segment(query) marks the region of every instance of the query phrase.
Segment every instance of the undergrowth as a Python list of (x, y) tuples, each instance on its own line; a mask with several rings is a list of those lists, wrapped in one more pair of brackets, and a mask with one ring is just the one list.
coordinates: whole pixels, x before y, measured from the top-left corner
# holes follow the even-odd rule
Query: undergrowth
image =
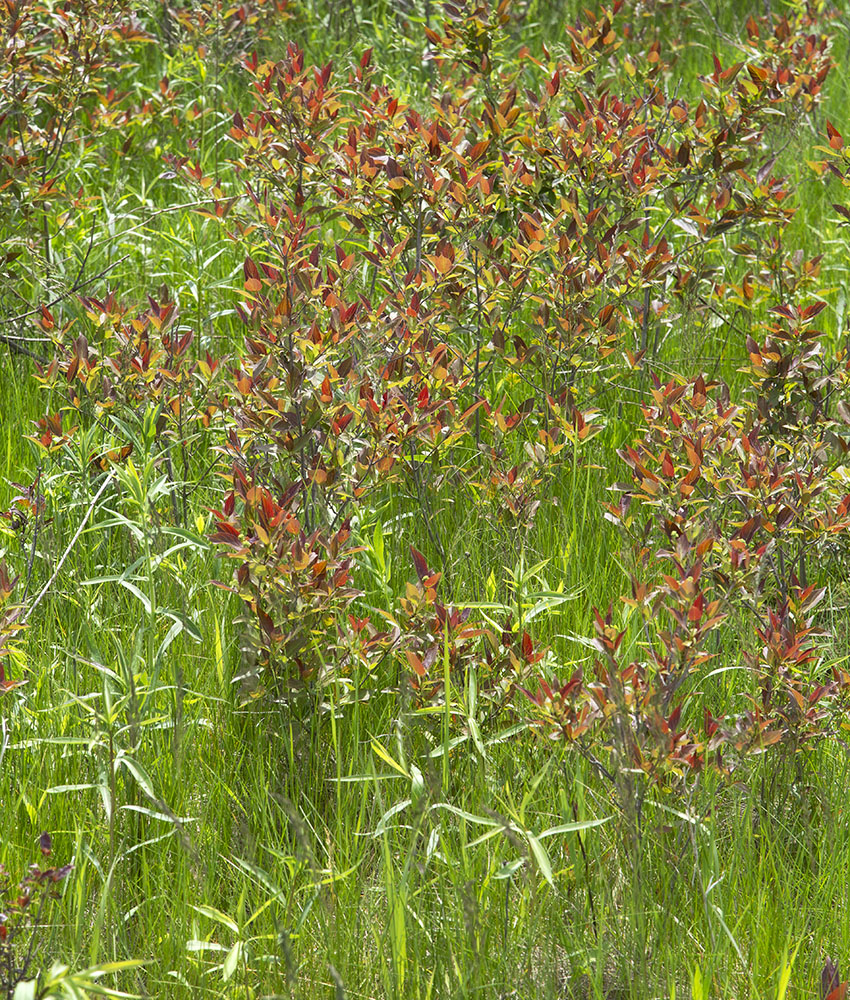
[(848, 964), (847, 541), (850, 524), (850, 365), (846, 351), (847, 14), (819, 0), (781, 5), (619, 0), (587, 11), (573, 3), (283, 0), (179, 5), (8, 0), (0, 9), (0, 354), (0, 991), (14, 1000), (60, 996), (712, 998), (844, 997)]

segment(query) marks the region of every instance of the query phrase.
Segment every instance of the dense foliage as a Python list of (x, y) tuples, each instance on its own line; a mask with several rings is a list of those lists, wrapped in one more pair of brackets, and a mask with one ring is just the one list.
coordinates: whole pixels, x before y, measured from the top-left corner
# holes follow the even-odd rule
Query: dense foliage
[[(0, 501), (0, 987), (9, 998), (101, 995), (563, 997), (845, 996), (849, 670), (845, 653), (850, 514), (850, 363), (846, 341), (846, 14), (821, 0), (721, 5), (628, 0), (577, 12), (570, 3), (296, 0), (131, 5), (127, 0), (3, 0), (0, 11), (0, 289), (5, 475)], [(27, 868), (35, 844), (64, 863)]]

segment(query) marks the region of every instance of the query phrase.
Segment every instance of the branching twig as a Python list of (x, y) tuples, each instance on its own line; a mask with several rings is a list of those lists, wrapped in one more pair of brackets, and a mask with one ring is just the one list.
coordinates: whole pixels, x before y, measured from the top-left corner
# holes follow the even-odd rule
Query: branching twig
[[(129, 252), (94, 275), (82, 281), (76, 281), (67, 289), (46, 303), (43, 307), (48, 309), (69, 297), (77, 291), (105, 276), (130, 257)], [(35, 308), (4, 320), (7, 324), (16, 324), (41, 312), (42, 304)]]
[(46, 595), (58, 576), (67, 558), (77, 542), (94, 510), (99, 499), (114, 479), (114, 469), (108, 475), (92, 500), (85, 514), (83, 519), (61, 557), (52, 575), (39, 593), (30, 607), (24, 611), (21, 621), (26, 622)]
[(43, 365), (49, 364), (47, 358), (30, 350), (22, 345), (16, 338), (0, 334), (0, 341), (6, 345), (12, 353), (20, 354), (38, 362)]

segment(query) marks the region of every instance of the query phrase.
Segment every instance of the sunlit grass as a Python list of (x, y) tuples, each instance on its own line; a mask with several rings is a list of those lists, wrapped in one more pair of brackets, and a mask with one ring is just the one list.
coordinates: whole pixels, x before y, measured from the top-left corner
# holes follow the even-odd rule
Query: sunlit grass
[[(416, 709), (387, 675), (354, 698), (343, 682), (253, 698), (244, 681), (254, 668), (230, 584), (231, 568), (210, 543), (211, 514), (225, 488), (213, 465), (221, 436), (214, 427), (169, 480), (162, 461), (169, 446), (143, 441), (142, 412), (126, 420), (137, 443), (92, 509), (104, 475), (90, 460), (122, 439), (123, 429), (103, 419), (61, 453), (48, 457), (26, 438), (36, 419), (67, 406), (63, 392), (38, 386), (31, 362), (4, 349), (0, 361), (0, 511), (9, 508), (18, 487), (40, 478), (46, 510), (24, 533), (3, 522), (0, 551), (30, 598), (41, 590), (85, 516), (89, 518), (9, 666), (25, 686), (0, 696), (0, 862), (19, 875), (37, 856), (40, 831), (51, 831), (55, 863), (74, 862), (39, 948), (78, 968), (131, 958), (146, 962), (110, 981), (131, 993), (154, 997), (549, 998), (780, 997), (783, 972), (793, 959), (787, 997), (813, 997), (826, 955), (837, 959), (844, 977), (850, 945), (848, 759), (843, 739), (754, 759), (726, 781), (708, 772), (693, 782), (687, 802), (651, 785), (645, 789), (639, 841), (630, 838), (616, 790), (583, 756), (526, 729), (523, 702), (492, 720), (469, 675), (455, 682), (448, 705)], [(638, 402), (632, 384), (612, 406), (587, 462), (563, 463), (548, 480), (545, 502), (526, 529), (476, 491), (443, 483), (429, 496), (430, 531), (413, 482), (377, 491), (352, 524), (363, 553), (354, 583), (363, 593), (351, 614), (389, 613), (413, 574), (411, 544), (442, 568), (453, 603), (499, 605), (516, 618), (528, 613), (538, 592), (572, 595), (534, 618), (535, 641), (548, 648), (546, 667), (562, 677), (589, 661), (593, 608), (613, 607), (624, 623), (629, 559), (616, 528), (602, 517), (609, 486), (627, 476), (616, 450), (633, 438)], [(34, 306), (89, 251), (87, 272), (104, 276), (81, 293), (139, 303), (165, 283), (197, 336), (194, 351), (238, 357), (243, 332), (234, 312), (244, 251), (194, 210), (197, 197), (161, 158), (192, 139), (192, 157), (241, 194), (226, 141), (230, 109), (245, 100), (243, 77), (180, 50), (145, 53), (130, 82), (150, 94), (165, 73), (180, 90), (181, 128), (139, 138), (133, 155), (87, 164), (79, 179), (96, 198), (82, 225), (53, 233), (53, 267), (21, 274), (20, 298)], [(388, 3), (351, 4), (357, 38), (345, 36), (346, 4), (301, 4), (293, 24), (313, 60), (344, 59), (368, 42), (409, 94), (420, 94), (428, 79)], [(802, 205), (789, 234), (807, 254), (825, 252), (824, 268), (835, 281), (827, 329), (837, 343), (843, 332), (846, 245), (825, 214), (840, 195), (812, 180), (799, 156), (793, 162)], [(659, 367), (710, 363), (734, 385), (745, 346), (688, 326), (686, 319), (661, 347)], [(742, 702), (740, 641), (731, 627), (718, 642), (713, 691)], [(835, 659), (845, 655), (847, 592), (837, 567), (831, 567), (828, 621), (836, 635)], [(846, 121), (845, 38), (839, 35), (824, 115)], [(540, 2), (529, 6), (536, 37), (564, 18)], [(188, 518), (171, 518), (172, 494), (187, 472)], [(698, 65), (710, 32), (703, 26), (681, 66)], [(62, 306), (80, 321), (84, 309), (73, 295)], [(190, 122), (186, 112), (201, 101), (210, 113)], [(687, 710), (700, 716), (705, 690), (698, 690)], [(816, 142), (806, 134), (788, 155)]]

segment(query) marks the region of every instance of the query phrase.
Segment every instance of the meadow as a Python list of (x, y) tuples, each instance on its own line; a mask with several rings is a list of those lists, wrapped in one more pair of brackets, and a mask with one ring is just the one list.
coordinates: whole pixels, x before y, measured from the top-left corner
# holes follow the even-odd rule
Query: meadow
[(850, 469), (848, 9), (819, 0), (612, 0), (248, 0), (244, 1), (1, 0), (0, 24), (0, 995), (9, 1000), (88, 997), (583, 1000), (844, 1000), (850, 978)]

